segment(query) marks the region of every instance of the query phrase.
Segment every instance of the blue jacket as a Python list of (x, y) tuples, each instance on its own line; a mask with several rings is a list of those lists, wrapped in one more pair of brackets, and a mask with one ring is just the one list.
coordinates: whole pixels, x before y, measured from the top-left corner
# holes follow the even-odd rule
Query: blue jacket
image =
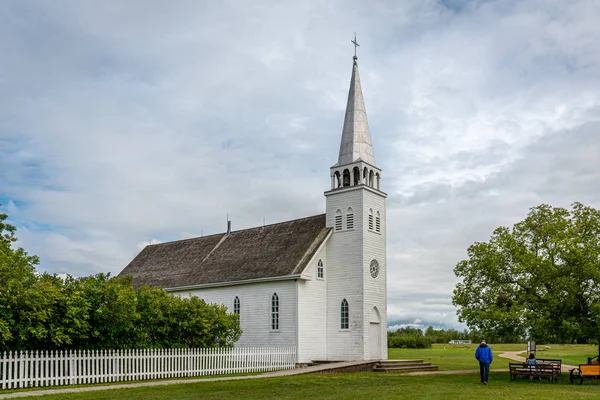
[(483, 363), (488, 364), (492, 363), (493, 357), (491, 348), (486, 345), (488, 344), (482, 343), (477, 349), (475, 353), (475, 357), (479, 362)]

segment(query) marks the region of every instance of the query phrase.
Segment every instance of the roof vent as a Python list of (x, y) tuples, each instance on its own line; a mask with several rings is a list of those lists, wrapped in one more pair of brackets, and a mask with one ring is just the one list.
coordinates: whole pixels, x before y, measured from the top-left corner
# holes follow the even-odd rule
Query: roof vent
[(227, 234), (228, 236), (231, 232), (231, 221), (228, 220), (227, 223)]

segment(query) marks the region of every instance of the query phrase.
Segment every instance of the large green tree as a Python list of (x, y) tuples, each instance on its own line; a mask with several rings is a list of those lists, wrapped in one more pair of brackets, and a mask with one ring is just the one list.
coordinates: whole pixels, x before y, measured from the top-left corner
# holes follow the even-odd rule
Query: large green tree
[(505, 338), (512, 337), (528, 336), (539, 341), (564, 343), (576, 340), (580, 343), (595, 341), (600, 335), (600, 210), (575, 202), (571, 210), (543, 205), (531, 209), (524, 221), (515, 224), (512, 228), (500, 227), (495, 230), (488, 242), (476, 242), (468, 248), (468, 259), (459, 262), (454, 270), (457, 277), (461, 279), (454, 290), (453, 303), (458, 309), (459, 321), (464, 322), (470, 327)]

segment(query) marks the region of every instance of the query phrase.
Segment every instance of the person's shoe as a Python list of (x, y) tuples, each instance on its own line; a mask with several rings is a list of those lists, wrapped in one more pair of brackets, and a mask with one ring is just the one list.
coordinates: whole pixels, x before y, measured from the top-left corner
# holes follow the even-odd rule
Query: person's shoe
[(487, 381), (482, 383), (485, 385), (488, 385), (488, 382)]

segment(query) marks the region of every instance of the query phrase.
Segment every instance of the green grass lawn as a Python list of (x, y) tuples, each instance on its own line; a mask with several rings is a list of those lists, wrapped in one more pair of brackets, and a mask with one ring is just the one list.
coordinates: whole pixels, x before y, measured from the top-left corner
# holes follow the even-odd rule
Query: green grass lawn
[(356, 373), (354, 374), (304, 375), (288, 377), (220, 382), (212, 382), (128, 389), (120, 389), (63, 395), (44, 396), (43, 400), (110, 399), (176, 399), (181, 400), (204, 399), (356, 399), (376, 397), (382, 399), (426, 399), (437, 398), (473, 400), (488, 399), (535, 399), (539, 398), (572, 399), (589, 399), (598, 398), (600, 385), (593, 382), (580, 386), (567, 383), (568, 377), (563, 376), (558, 384), (553, 384), (548, 381), (538, 381), (530, 382), (526, 380), (510, 382), (507, 373), (491, 373), (488, 387), (480, 384), (478, 375), (444, 375), (412, 376), (390, 373)]
[[(478, 369), (478, 364), (474, 357), (475, 350), (478, 344), (466, 345), (458, 345), (434, 344), (431, 349), (389, 349), (389, 359), (420, 359), (438, 366), (440, 370), (453, 370)], [(551, 344), (549, 345), (538, 345), (536, 355), (539, 358), (550, 358), (561, 359), (564, 364), (575, 365), (586, 363), (587, 356), (593, 356), (598, 354), (598, 347), (593, 345), (561, 345)], [(509, 360), (497, 356), (506, 351), (517, 351), (526, 350), (526, 344), (490, 344), (494, 354), (494, 361), (491, 368), (508, 368)], [(525, 352), (520, 355), (527, 357)]]
[[(463, 345), (434, 344), (431, 349), (388, 349), (388, 359), (422, 359), (426, 362), (439, 366), (439, 370), (455, 370), (478, 369), (479, 366), (474, 356), (478, 344)], [(498, 345), (490, 344), (495, 356), (492, 368), (508, 368), (508, 360), (496, 356), (505, 351), (517, 351), (526, 349), (526, 345), (520, 344), (506, 344)]]
[[(528, 399), (549, 397), (559, 399), (583, 399), (600, 398), (600, 382), (587, 381), (581, 386), (568, 383), (568, 374), (562, 373), (559, 383), (553, 384), (548, 381), (531, 381), (525, 380), (509, 381), (508, 372), (497, 372), (490, 375), (489, 386), (480, 385), (478, 374), (410, 376), (400, 373), (371, 373), (311, 375), (218, 382), (212, 382), (87, 392), (72, 394), (43, 396), (43, 400), (76, 399), (211, 399), (303, 399), (307, 398), (330, 399), (345, 399), (364, 398), (376, 396), (383, 399), (423, 399), (443, 397), (450, 399)], [(452, 345), (438, 344), (429, 349), (389, 349), (389, 359), (421, 359), (439, 366), (441, 370), (478, 370), (478, 365), (473, 356), (477, 345)], [(538, 344), (537, 358), (561, 358), (563, 363), (575, 365), (585, 362), (586, 357), (597, 354), (597, 347), (588, 345), (549, 345), (548, 349)], [(507, 368), (509, 360), (498, 357), (501, 352), (525, 350), (526, 344), (513, 344), (497, 345), (491, 344), (495, 357), (491, 368)], [(13, 390), (0, 391), (0, 396)]]
[(587, 361), (587, 357), (593, 357), (598, 355), (598, 347), (593, 345), (548, 345), (549, 349), (544, 346), (537, 346), (536, 356), (539, 358), (554, 358), (561, 359), (562, 363), (576, 366), (580, 364), (585, 364)]

